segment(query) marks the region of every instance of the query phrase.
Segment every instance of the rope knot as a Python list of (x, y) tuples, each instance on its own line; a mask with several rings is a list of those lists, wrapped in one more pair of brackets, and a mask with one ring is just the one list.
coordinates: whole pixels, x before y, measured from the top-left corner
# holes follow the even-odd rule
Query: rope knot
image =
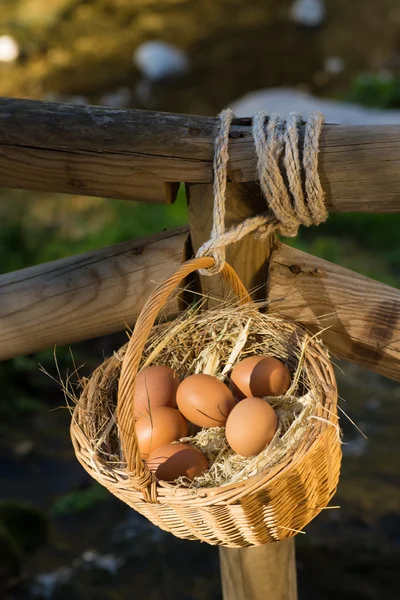
[(318, 173), (319, 137), (325, 120), (321, 113), (313, 113), (306, 122), (302, 156), (299, 151), (299, 127), (303, 122), (298, 114), (291, 113), (287, 121), (276, 115), (269, 116), (263, 111), (257, 112), (253, 118), (252, 130), (257, 158), (257, 170), (259, 183), (267, 204), (267, 214), (252, 217), (226, 231), (225, 226), (225, 201), (227, 174), (229, 133), (234, 113), (229, 109), (225, 109), (219, 116), (220, 121), (215, 141), (213, 168), (214, 177), (213, 190), (214, 197), (213, 224), (210, 239), (199, 248), (196, 257), (212, 255), (216, 263), (212, 268), (198, 271), (204, 275), (212, 275), (221, 271), (225, 262), (226, 246), (239, 240), (249, 233), (256, 232), (258, 236), (265, 237), (276, 231), (287, 238), (296, 236), (300, 225), (317, 225), (326, 220), (328, 215), (324, 202), (324, 195)]

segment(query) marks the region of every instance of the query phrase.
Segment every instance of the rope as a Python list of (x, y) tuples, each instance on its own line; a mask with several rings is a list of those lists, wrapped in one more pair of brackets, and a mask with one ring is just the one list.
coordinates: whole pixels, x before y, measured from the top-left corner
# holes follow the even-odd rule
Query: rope
[[(257, 158), (257, 170), (260, 186), (267, 203), (268, 211), (264, 214), (249, 218), (225, 231), (225, 200), (227, 176), (229, 132), (234, 113), (229, 109), (225, 109), (219, 116), (220, 121), (215, 141), (213, 168), (214, 175), (213, 192), (214, 196), (213, 223), (210, 239), (199, 248), (196, 257), (213, 256), (215, 263), (211, 268), (198, 270), (203, 275), (212, 275), (220, 272), (224, 266), (226, 254), (226, 246), (238, 241), (251, 232), (257, 232), (260, 237), (268, 236), (275, 231), (286, 237), (296, 237), (300, 225), (317, 225), (326, 220), (328, 215), (324, 202), (324, 195), (318, 173), (318, 165), (319, 139), (324, 121), (323, 114), (313, 113), (306, 122), (302, 159), (299, 152), (299, 127), (303, 122), (298, 114), (291, 113), (286, 121), (276, 115), (269, 117), (263, 110), (254, 115), (252, 131)], [(283, 155), (284, 175), (281, 169)]]

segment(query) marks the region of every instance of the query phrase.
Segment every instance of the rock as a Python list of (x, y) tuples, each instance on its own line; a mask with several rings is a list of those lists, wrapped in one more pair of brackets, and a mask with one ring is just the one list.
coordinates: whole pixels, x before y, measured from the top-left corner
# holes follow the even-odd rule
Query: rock
[(19, 575), (23, 560), (23, 555), (18, 545), (8, 530), (0, 523), (0, 589), (11, 580)]
[(60, 568), (50, 573), (43, 573), (37, 576), (34, 581), (31, 590), (31, 594), (34, 598), (38, 598), (42, 600), (51, 600), (60, 587), (69, 582), (73, 574), (73, 570), (68, 567), (60, 567)]
[(73, 564), (74, 568), (96, 568), (105, 570), (111, 575), (115, 576), (117, 573), (121, 565), (125, 562), (123, 558), (112, 554), (101, 554), (92, 550), (88, 550), (83, 553), (82, 556), (75, 560)]
[(89, 102), (87, 97), (80, 95), (75, 95), (66, 98), (66, 102), (76, 105), (80, 106), (84, 106), (88, 104)]
[(340, 73), (344, 70), (344, 62), (342, 58), (336, 56), (332, 56), (325, 59), (324, 64), (324, 68), (327, 73), (331, 74), (336, 75)]
[(25, 504), (18, 502), (0, 502), (0, 523), (7, 531), (19, 548), (23, 554), (29, 555), (45, 544), (47, 540), (47, 532), (48, 526), (47, 521), (43, 514), (37, 509)]
[(187, 57), (180, 49), (161, 41), (150, 41), (142, 44), (136, 49), (133, 55), (133, 61), (147, 79), (154, 82), (163, 80), (169, 77), (185, 73), (189, 70), (189, 62)]
[[(96, 580), (104, 586), (105, 582), (110, 585), (109, 579), (102, 578), (102, 571), (108, 576), (115, 577), (119, 569), (124, 562), (124, 559), (110, 554), (101, 554), (95, 551), (85, 551), (82, 555), (73, 561), (71, 566), (62, 566), (51, 572), (42, 573), (36, 576), (32, 584), (31, 593), (33, 597), (42, 600), (50, 600), (54, 598), (88, 597), (83, 591), (89, 583), (89, 588)], [(75, 586), (77, 583), (78, 595), (75, 594)], [(81, 587), (83, 583), (83, 590)]]
[(129, 88), (125, 86), (121, 86), (115, 90), (102, 95), (99, 99), (99, 104), (103, 106), (112, 107), (124, 108), (129, 107), (131, 100), (131, 92)]
[(390, 541), (396, 544), (397, 547), (400, 548), (400, 514), (398, 513), (390, 512), (381, 517), (378, 524), (380, 529), (385, 533)]
[(19, 458), (23, 458), (27, 456), (32, 453), (35, 447), (35, 444), (33, 440), (27, 439), (23, 439), (14, 444), (13, 451), (14, 451), (14, 455)]
[(322, 0), (295, 0), (290, 9), (290, 16), (292, 20), (306, 27), (315, 27), (320, 25), (324, 21), (325, 15), (325, 8)]
[(299, 90), (287, 88), (271, 88), (271, 89), (254, 92), (246, 95), (230, 105), (238, 117), (248, 117), (260, 110), (266, 110), (270, 113), (278, 113), (285, 117), (292, 111), (300, 113), (306, 119), (313, 111), (320, 111), (325, 115), (326, 123), (332, 123), (348, 125), (379, 124), (395, 124), (400, 123), (400, 110), (382, 110), (365, 108), (361, 106), (313, 96)]

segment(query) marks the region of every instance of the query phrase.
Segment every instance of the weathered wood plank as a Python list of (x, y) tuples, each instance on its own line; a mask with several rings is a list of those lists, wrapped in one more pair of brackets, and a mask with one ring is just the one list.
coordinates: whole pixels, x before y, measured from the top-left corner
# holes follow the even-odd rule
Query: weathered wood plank
[[(213, 143), (217, 122), (215, 118), (89, 106), (81, 106), (28, 100), (0, 98), (0, 186), (6, 187), (140, 200), (147, 202), (171, 202), (175, 198), (172, 183), (183, 181), (190, 183), (211, 183), (212, 177)], [(353, 126), (325, 125), (320, 142), (320, 175), (326, 194), (329, 211), (400, 212), (400, 125), (372, 126)], [(235, 119), (231, 130), (229, 176), (232, 182), (250, 182), (256, 180), (256, 163), (249, 119)]]
[[(294, 542), (291, 538), (274, 544), (269, 544), (254, 548), (233, 549), (235, 548), (220, 548), (220, 556), (223, 596), (225, 600), (295, 600), (297, 596), (297, 586), (295, 564), (295, 547)], [(253, 578), (254, 573), (259, 575)]]
[(327, 328), (320, 336), (335, 355), (366, 367), (390, 378), (400, 381), (400, 291), (329, 262), (315, 257), (281, 243), (274, 252), (271, 259), (268, 283), (269, 288), (270, 312), (278, 312), (306, 326), (314, 332)]
[[(134, 199), (144, 202), (166, 202), (169, 193), (168, 178), (177, 173), (172, 160), (168, 170), (164, 162), (155, 157), (151, 165), (142, 157), (133, 155), (129, 157), (105, 152), (99, 155), (81, 152), (79, 158), (74, 152), (51, 150), (39, 148), (7, 147), (0, 145), (0, 181), (2, 187), (19, 187), (23, 189), (71, 194), (132, 200), (132, 194), (136, 195)], [(159, 176), (153, 176), (151, 170), (154, 166), (159, 172)], [(15, 185), (21, 180), (21, 186)]]
[[(119, 244), (111, 247), (32, 267), (0, 276), (0, 360), (23, 354), (27, 354), (56, 345), (60, 346), (125, 329), (134, 322), (145, 301), (156, 283), (163, 280), (166, 273), (173, 271), (182, 261), (183, 249), (187, 235), (185, 228)], [(176, 297), (165, 308), (163, 315), (177, 314), (178, 307)]]
[[(297, 600), (295, 563), (294, 556), (294, 539), (249, 549), (238, 549), (220, 548), (221, 574), (224, 600), (257, 600), (263, 598), (271, 600)], [(227, 248), (227, 261), (232, 265), (247, 288), (253, 291), (253, 297), (265, 299), (269, 257), (274, 245), (274, 236), (265, 240), (257, 239), (253, 234)], [(187, 185), (187, 193), (191, 239), (194, 252), (209, 238), (212, 225), (212, 212), (213, 202), (212, 185)], [(228, 184), (226, 195), (226, 215), (225, 222), (228, 227), (260, 212), (260, 205), (263, 201), (255, 185), (242, 183), (243, 184)], [(209, 305), (214, 305), (226, 298), (229, 291), (222, 285), (220, 276), (200, 276), (200, 290), (211, 297)]]

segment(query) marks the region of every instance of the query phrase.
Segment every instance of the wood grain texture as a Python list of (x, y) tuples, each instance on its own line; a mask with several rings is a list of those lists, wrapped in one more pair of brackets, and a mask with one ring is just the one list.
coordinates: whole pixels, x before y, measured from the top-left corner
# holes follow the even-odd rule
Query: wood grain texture
[(366, 367), (390, 378), (400, 381), (400, 291), (351, 271), (288, 246), (281, 244), (274, 252), (271, 259), (268, 284), (268, 297), (271, 302), (269, 312), (278, 312), (306, 326), (315, 332), (327, 327), (320, 335), (333, 354)]
[[(223, 547), (219, 548), (223, 593), (224, 600), (255, 600), (267, 598), (271, 600), (297, 600), (294, 552), (294, 539), (274, 544), (269, 544), (255, 548), (234, 550)], [(226, 254), (227, 261), (235, 270), (248, 290), (252, 292), (254, 298), (265, 298), (269, 258), (275, 243), (275, 236), (262, 240), (251, 234), (240, 241), (228, 247)], [(198, 185), (187, 185), (188, 207), (191, 239), (194, 252), (209, 238), (212, 225), (212, 214), (213, 200), (212, 185)], [(225, 223), (228, 227), (260, 212), (263, 200), (257, 186), (251, 183), (233, 184), (227, 184), (226, 197), (226, 216)], [(221, 277), (217, 275), (200, 277), (200, 292), (211, 296), (207, 306), (214, 306), (228, 297), (230, 291), (222, 285)], [(284, 555), (287, 559), (282, 563)]]
[[(83, 106), (28, 100), (0, 98), (0, 186), (6, 187), (140, 200), (146, 202), (172, 202), (174, 198), (174, 183), (182, 181), (190, 183), (211, 183), (212, 177), (213, 145), (217, 123), (216, 118), (90, 106)], [(400, 212), (400, 126), (353, 126), (325, 125), (320, 142), (320, 177), (326, 193), (327, 206), (330, 211)], [(232, 183), (256, 181), (256, 164), (250, 119), (237, 119), (233, 122), (230, 138), (230, 159), (228, 176)], [(300, 139), (304, 132), (301, 128)]]
[(273, 544), (269, 544), (253, 548), (219, 548), (221, 571), (221, 575), (224, 600), (297, 600), (297, 586), (295, 564), (295, 547), (293, 538)]
[[(268, 267), (267, 258), (271, 252), (273, 240), (267, 239), (263, 241), (257, 240), (251, 233), (239, 242), (226, 248), (226, 258), (228, 263), (233, 266), (248, 290), (252, 292), (253, 296), (259, 298), (265, 298)], [(188, 211), (192, 246), (195, 253), (202, 244), (209, 239), (212, 227), (212, 217), (213, 203), (212, 186), (204, 184), (187, 185)], [(264, 202), (258, 187), (252, 183), (245, 184), (227, 184), (226, 203), (226, 214), (225, 223), (228, 228), (261, 211)], [(200, 276), (201, 289), (203, 293), (212, 295), (209, 305), (229, 297), (230, 291), (220, 277), (221, 276)]]
[[(107, 248), (32, 267), (0, 276), (0, 360), (41, 350), (55, 345), (59, 346), (126, 329), (128, 325), (132, 325), (152, 289), (181, 263), (184, 245), (187, 237), (186, 228), (119, 244)], [(170, 315), (179, 312), (176, 297), (166, 307), (163, 314)]]

